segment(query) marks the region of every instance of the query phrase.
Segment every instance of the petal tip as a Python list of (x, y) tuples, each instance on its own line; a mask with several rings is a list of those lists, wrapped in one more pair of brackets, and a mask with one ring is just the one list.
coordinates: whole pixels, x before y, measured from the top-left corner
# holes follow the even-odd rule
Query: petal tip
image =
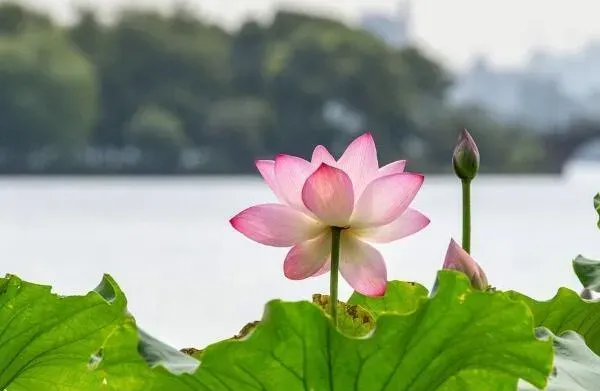
[(385, 296), (386, 291), (385, 287), (381, 292), (374, 296), (377, 297), (381, 297)]
[(451, 237), (448, 247), (444, 261), (443, 268), (448, 268), (450, 267), (461, 259), (465, 258), (466, 259), (471, 259), (470, 255)]
[(235, 229), (239, 231), (238, 227), (239, 225), (239, 219), (242, 212), (241, 212), (236, 215), (230, 218), (229, 221), (230, 225)]
[(303, 164), (310, 164), (310, 162), (303, 158), (297, 156), (286, 154), (281, 153), (276, 155), (273, 161), (275, 165), (275, 167), (285, 165), (298, 163)]
[(405, 168), (407, 164), (407, 160), (405, 159), (400, 159), (402, 160), (398, 160), (391, 163), (394, 163)]
[(254, 161), (255, 165), (272, 164), (275, 162), (273, 160), (263, 159), (255, 159)]
[(380, 297), (384, 296), (387, 290), (387, 283), (385, 283), (378, 289), (373, 292), (373, 296), (376, 297)]
[(364, 142), (375, 145), (375, 143), (373, 135), (371, 131), (367, 131), (356, 138), (354, 141), (363, 142)]
[(298, 159), (302, 159), (295, 156), (283, 153), (279, 153), (275, 155), (274, 162), (281, 161), (281, 160)]
[(324, 162), (321, 162), (317, 167), (317, 169), (313, 172), (309, 178), (307, 178), (307, 182), (312, 178), (318, 174), (332, 174), (341, 172), (347, 175), (344, 171), (340, 169), (328, 164)]
[(449, 247), (458, 248), (460, 247), (461, 248), (456, 241), (452, 238), (451, 238), (449, 243)]
[(361, 289), (360, 293), (366, 296), (373, 297), (380, 297), (384, 296), (387, 290), (387, 281), (385, 281), (385, 282), (365, 288)]
[(424, 182), (425, 178), (425, 175), (420, 173), (407, 172), (406, 174), (410, 176), (415, 182), (416, 185), (420, 188)]
[(324, 145), (320, 144), (316, 146), (315, 147), (313, 150), (313, 155), (316, 152), (322, 152), (320, 151), (326, 152), (324, 151), (328, 152), (327, 148)]
[(361, 145), (364, 146), (366, 142), (366, 144), (371, 144), (373, 148), (374, 146), (375, 148), (375, 143), (373, 135), (371, 131), (366, 131), (368, 132), (363, 133), (355, 138), (350, 144), (348, 147), (352, 146), (356, 148), (356, 147)]
[(255, 166), (259, 171), (260, 173), (261, 171), (268, 168), (268, 166), (271, 166), (271, 169), (274, 165), (274, 160), (256, 159), (254, 161)]
[(424, 215), (423, 216), (423, 227), (421, 228), (424, 228), (428, 226), (431, 222), (431, 219), (428, 217)]
[(333, 169), (338, 170), (338, 169), (324, 162), (321, 162), (318, 167), (317, 170), (322, 169)]
[(314, 148), (311, 159), (311, 163), (316, 164), (322, 162), (327, 162), (333, 164), (335, 164), (336, 160), (327, 149), (324, 145), (318, 145)]
[(298, 279), (293, 277), (295, 276), (290, 272), (289, 267), (286, 266), (286, 263), (284, 263), (283, 266), (283, 272), (285, 277), (290, 280), (296, 280)]
[(288, 264), (284, 262), (283, 268), (284, 276), (288, 279), (293, 281), (297, 281), (302, 280), (308, 278), (308, 276), (303, 276), (298, 274), (298, 271), (289, 266), (288, 265)]

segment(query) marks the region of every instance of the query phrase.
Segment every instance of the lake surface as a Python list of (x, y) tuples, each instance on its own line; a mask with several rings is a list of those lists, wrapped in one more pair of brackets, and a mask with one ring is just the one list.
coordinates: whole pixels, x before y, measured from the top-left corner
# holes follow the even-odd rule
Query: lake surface
[[(229, 227), (228, 219), (250, 205), (273, 201), (274, 197), (259, 177), (228, 178), (153, 179), (120, 178), (64, 179), (0, 179), (1, 235), (0, 251), (2, 271), (16, 274), (27, 280), (54, 285), (57, 292), (64, 294), (82, 294), (95, 287), (105, 272), (113, 276), (128, 295), (130, 309), (144, 329), (176, 347), (202, 347), (213, 341), (232, 336), (246, 323), (261, 318), (264, 302), (279, 297), (289, 300), (310, 299), (311, 293), (328, 291), (328, 275), (302, 281), (288, 281), (282, 275), (282, 263), (287, 249), (266, 247), (250, 241)], [(599, 170), (572, 172), (566, 177), (477, 177), (473, 191), (473, 253), (485, 269), (492, 284), (501, 289), (518, 289), (540, 299), (550, 298), (560, 284), (580, 290), (569, 263), (578, 254), (600, 258), (600, 236), (591, 199), (600, 188)], [(387, 260), (390, 279), (414, 280), (431, 287), (437, 269), (441, 266), (450, 237), (460, 240), (460, 186), (453, 177), (428, 176), (414, 206), (430, 217), (432, 222), (427, 229), (411, 237), (391, 244), (378, 246)], [(351, 291), (341, 279), (341, 298), (345, 299)]]

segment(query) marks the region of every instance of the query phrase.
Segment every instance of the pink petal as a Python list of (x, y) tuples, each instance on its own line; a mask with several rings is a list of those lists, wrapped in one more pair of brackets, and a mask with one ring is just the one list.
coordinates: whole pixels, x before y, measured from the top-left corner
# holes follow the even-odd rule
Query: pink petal
[(390, 223), (382, 226), (357, 230), (353, 230), (354, 234), (368, 241), (379, 243), (386, 243), (400, 239), (413, 234), (425, 228), (430, 222), (429, 218), (414, 209), (408, 208), (402, 215)]
[(336, 161), (326, 148), (321, 145), (315, 147), (313, 152), (311, 162), (314, 166), (318, 167), (322, 163), (326, 163), (331, 166), (336, 166)]
[(347, 148), (338, 161), (338, 167), (345, 171), (349, 176), (353, 184), (355, 197), (359, 197), (366, 186), (375, 176), (379, 167), (378, 164), (376, 147), (371, 133), (365, 133), (354, 140)]
[(399, 217), (408, 207), (416, 195), (422, 184), (424, 179), (423, 175), (411, 173), (399, 173), (378, 178), (372, 181), (367, 187), (356, 204), (354, 212), (352, 216), (352, 226), (359, 229), (385, 225), (390, 223)]
[(329, 230), (315, 238), (296, 245), (289, 251), (284, 262), (284, 274), (288, 279), (295, 280), (300, 280), (315, 275), (318, 271), (322, 269), (329, 256), (331, 243), (331, 235)]
[(461, 271), (468, 276), (475, 287), (479, 289), (484, 289), (488, 286), (487, 276), (479, 264), (457, 243), (452, 238), (449, 244), (444, 263), (443, 269), (448, 269)]
[(373, 247), (361, 241), (352, 235), (345, 232), (342, 236), (340, 255), (340, 271), (345, 280), (350, 284), (352, 288), (363, 295), (372, 296), (381, 296), (385, 294), (387, 283), (387, 273), (385, 264), (382, 255)]
[(306, 240), (313, 238), (323, 231), (324, 227), (316, 221), (304, 214), (288, 206), (279, 204), (264, 204), (251, 207), (241, 212), (230, 220), (232, 226), (247, 237), (255, 241), (266, 245), (278, 247), (288, 247)]
[(322, 163), (318, 169), (307, 179), (302, 190), (302, 199), (306, 207), (321, 221), (325, 224), (331, 226), (343, 227), (347, 226), (354, 207), (354, 197), (352, 183), (349, 177), (345, 172), (341, 170)]
[(314, 277), (319, 276), (326, 273), (330, 271), (331, 267), (331, 260), (330, 255), (328, 252), (328, 257), (326, 261), (319, 270), (312, 275)]
[(287, 204), (301, 211), (307, 211), (302, 201), (302, 189), (307, 179), (316, 169), (311, 163), (303, 159), (289, 155), (278, 155), (275, 160), (275, 176), (277, 181), (278, 189)]
[(451, 239), (448, 247), (443, 266), (444, 269), (454, 269), (453, 266), (457, 266), (461, 264), (460, 260), (465, 259), (474, 262), (473, 258), (453, 239)]
[(278, 187), (277, 182), (275, 175), (275, 162), (272, 160), (256, 160), (255, 164), (258, 170), (265, 181), (270, 188), (281, 202), (285, 202), (285, 198), (281, 194)]
[(377, 177), (381, 177), (383, 176), (401, 173), (403, 173), (406, 165), (406, 160), (398, 160), (400, 161), (395, 161), (388, 164), (387, 165), (380, 168), (379, 169), (377, 173)]

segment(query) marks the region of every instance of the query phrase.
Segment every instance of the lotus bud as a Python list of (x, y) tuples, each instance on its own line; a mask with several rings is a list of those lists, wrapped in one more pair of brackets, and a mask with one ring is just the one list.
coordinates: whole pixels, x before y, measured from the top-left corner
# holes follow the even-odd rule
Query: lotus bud
[(479, 167), (480, 158), (478, 148), (472, 137), (465, 128), (460, 135), (453, 154), (453, 167), (456, 174), (460, 179), (469, 181), (476, 177)]
[(486, 290), (489, 286), (487, 278), (483, 270), (477, 262), (461, 247), (453, 240), (451, 240), (448, 248), (443, 267), (443, 269), (447, 269), (460, 271), (465, 274), (470, 278), (472, 286), (476, 289), (481, 290)]

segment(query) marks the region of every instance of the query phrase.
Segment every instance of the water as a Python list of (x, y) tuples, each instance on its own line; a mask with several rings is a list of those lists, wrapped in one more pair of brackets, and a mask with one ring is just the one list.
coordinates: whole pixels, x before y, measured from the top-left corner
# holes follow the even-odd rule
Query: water
[[(246, 178), (156, 179), (0, 179), (0, 204), (2, 208), (0, 257), (3, 270), (32, 281), (53, 284), (57, 293), (82, 294), (95, 287), (105, 272), (113, 275), (128, 295), (130, 310), (147, 331), (177, 347), (202, 347), (213, 341), (232, 336), (246, 323), (260, 318), (264, 303), (277, 296), (289, 300), (307, 299), (314, 292), (327, 292), (328, 276), (302, 281), (287, 281), (282, 274), (282, 264), (286, 249), (266, 247), (247, 240), (229, 226), (228, 219), (248, 206), (275, 200), (259, 177)], [(579, 253), (600, 259), (600, 237), (591, 198), (600, 188), (599, 171), (566, 177), (478, 177), (473, 190), (473, 253), (486, 270), (491, 283), (502, 289), (518, 289), (538, 298), (549, 299), (558, 285), (564, 285), (579, 289), (569, 263)], [(419, 281), (429, 287), (442, 262), (450, 236), (460, 240), (459, 186), (454, 178), (429, 176), (413, 205), (432, 218), (432, 224), (421, 233), (395, 243), (379, 246), (387, 261), (390, 278)], [(346, 298), (351, 291), (342, 280), (341, 297)]]

